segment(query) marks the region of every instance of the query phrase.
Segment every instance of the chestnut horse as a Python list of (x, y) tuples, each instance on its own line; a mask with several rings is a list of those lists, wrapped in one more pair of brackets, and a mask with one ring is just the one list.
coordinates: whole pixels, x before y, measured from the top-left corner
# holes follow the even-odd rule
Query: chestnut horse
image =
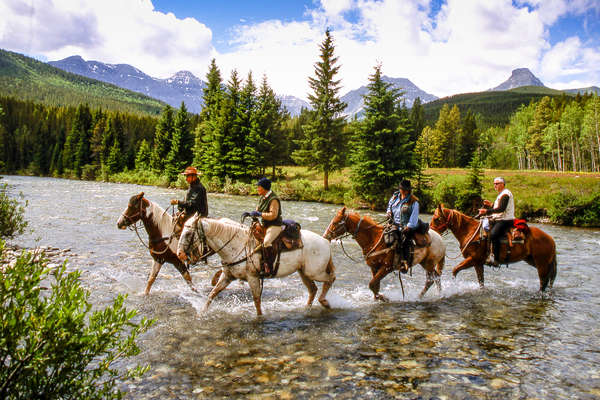
[(121, 215), (117, 223), (118, 229), (124, 229), (135, 224), (141, 220), (148, 235), (148, 248), (153, 259), (152, 271), (149, 276), (145, 290), (145, 295), (148, 294), (163, 264), (166, 262), (173, 264), (183, 277), (192, 290), (196, 291), (189, 272), (187, 266), (179, 260), (176, 254), (177, 251), (178, 239), (174, 233), (175, 219), (171, 216), (163, 209), (155, 203), (143, 197), (144, 193), (142, 192), (137, 195), (132, 196), (129, 201), (127, 207)]
[[(362, 217), (358, 213), (346, 212), (346, 207), (342, 207), (331, 221), (323, 236), (329, 240), (335, 239), (346, 233), (350, 233), (362, 249), (366, 263), (371, 269), (373, 277), (369, 283), (369, 287), (372, 291), (376, 300), (387, 301), (387, 298), (379, 293), (381, 280), (388, 274), (394, 270), (393, 263), (393, 253), (385, 244), (383, 238), (384, 228), (367, 216)], [(435, 281), (439, 291), (441, 291), (440, 278), (444, 265), (446, 247), (439, 234), (430, 230), (431, 244), (427, 247), (416, 247), (414, 252), (413, 265), (419, 264), (426, 270), (426, 280), (425, 285), (419, 296), (422, 298)]]
[[(465, 259), (453, 269), (452, 273), (454, 277), (463, 269), (474, 267), (480, 286), (484, 287), (484, 265), (487, 255), (488, 246), (486, 240), (480, 240), (481, 224), (479, 220), (470, 217), (456, 210), (445, 208), (440, 204), (434, 213), (430, 227), (441, 234), (448, 229), (452, 232), (458, 241), (461, 252)], [(552, 287), (557, 271), (557, 267), (555, 243), (552, 237), (536, 227), (529, 227), (529, 231), (526, 235), (523, 243), (513, 243), (507, 260), (507, 244), (502, 242), (499, 254), (499, 263), (512, 263), (520, 261), (524, 261), (537, 268), (540, 284), (540, 291), (544, 291), (548, 286)]]

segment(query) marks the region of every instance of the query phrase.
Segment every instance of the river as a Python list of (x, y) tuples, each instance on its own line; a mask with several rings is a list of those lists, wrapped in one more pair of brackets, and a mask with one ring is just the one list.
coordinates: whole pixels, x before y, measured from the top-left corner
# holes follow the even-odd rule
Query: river
[[(417, 297), (426, 279), (422, 269), (416, 266), (412, 277), (405, 275), (405, 300), (396, 275), (389, 275), (382, 283), (382, 292), (393, 301), (389, 303), (375, 303), (367, 286), (371, 273), (364, 263), (355, 263), (345, 256), (338, 242), (332, 242), (337, 279), (328, 295), (333, 310), (325, 310), (316, 302), (311, 310), (303, 308), (308, 294), (298, 275), (265, 281), (262, 304), (265, 316), (258, 320), (247, 284), (235, 282), (217, 297), (206, 314), (201, 310), (210, 288), (209, 280), (218, 264), (217, 256), (193, 269), (192, 277), (200, 293), (192, 293), (174, 267), (165, 263), (148, 297), (142, 296), (151, 263), (149, 254), (132, 231), (119, 231), (115, 225), (130, 196), (144, 190), (148, 198), (165, 207), (171, 197), (183, 198), (184, 191), (142, 186), (28, 177), (5, 176), (2, 180), (24, 194), (29, 203), (25, 215), (34, 230), (12, 241), (30, 247), (45, 245), (71, 249), (70, 267), (82, 270), (83, 285), (90, 290), (94, 307), (107, 306), (118, 293), (128, 294), (127, 306), (139, 309), (141, 315), (158, 321), (141, 339), (142, 354), (126, 362), (150, 363), (151, 369), (141, 379), (121, 384), (129, 399), (243, 398), (289, 399), (293, 398), (344, 399), (366, 398), (513, 399), (587, 399), (600, 398), (600, 308), (598, 262), (600, 258), (600, 230), (537, 225), (556, 239), (558, 251), (558, 275), (553, 289), (544, 294), (538, 292), (539, 281), (535, 269), (522, 262), (497, 270), (486, 268), (486, 289), (480, 291), (473, 268), (452, 279), (451, 270), (459, 262), (457, 242), (451, 234), (444, 237), (448, 250), (440, 295), (434, 285), (422, 301)], [(322, 233), (339, 206), (302, 202), (283, 202), (284, 216), (297, 219), (304, 228)], [(236, 218), (255, 207), (256, 198), (209, 194), (210, 216)], [(361, 249), (349, 238), (343, 244), (349, 254), (359, 259)]]

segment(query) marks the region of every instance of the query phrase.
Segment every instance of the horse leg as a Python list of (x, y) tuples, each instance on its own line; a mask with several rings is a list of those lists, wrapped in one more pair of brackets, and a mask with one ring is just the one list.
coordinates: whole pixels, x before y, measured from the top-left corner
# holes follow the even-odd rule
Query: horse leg
[(369, 283), (369, 287), (372, 291), (374, 295), (375, 300), (385, 301), (389, 301), (386, 296), (379, 294), (380, 285), (380, 281), (392, 270), (382, 266), (377, 272)]
[(220, 275), (220, 278), (215, 287), (211, 291), (208, 296), (207, 300), (204, 307), (204, 311), (206, 312), (215, 297), (230, 284), (234, 280), (227, 274), (224, 273)]
[(262, 289), (260, 279), (256, 276), (248, 276), (247, 281), (250, 287), (252, 294), (257, 313), (257, 317), (262, 315), (261, 304), (261, 299)]
[(153, 259), (153, 263), (151, 272), (148, 277), (147, 284), (145, 290), (144, 295), (148, 295), (150, 291), (151, 287), (155, 281), (160, 270), (163, 264)]
[(319, 297), (319, 301), (323, 307), (327, 308), (331, 308), (331, 307), (327, 299), (325, 298), (329, 290), (334, 282), (336, 278), (335, 273), (335, 268), (331, 259), (330, 259), (326, 270), (330, 273), (330, 280), (323, 282), (321, 293)]
[(480, 288), (484, 288), (484, 269), (483, 265), (475, 265), (474, 267), (476, 272)]
[(452, 272), (453, 278), (455, 278), (458, 273), (459, 272), (463, 270), (471, 267), (474, 266), (474, 261), (472, 257), (468, 257), (460, 263), (455, 267), (454, 268)]
[(220, 268), (213, 276), (211, 280), (211, 286), (213, 286), (214, 287), (217, 283), (222, 274), (222, 270)]
[(182, 263), (175, 263), (174, 265), (176, 268), (180, 273), (192, 291), (197, 293), (197, 290), (193, 284), (191, 276), (187, 267)]
[(425, 285), (420, 294), (419, 293), (419, 298), (422, 298), (434, 282), (434, 272), (432, 271), (426, 271), (426, 278)]
[(317, 292), (317, 287), (313, 280), (307, 277), (305, 273), (300, 269), (298, 272), (304, 284), (307, 288), (309, 293), (308, 300), (306, 305), (307, 309), (311, 307), (314, 300), (314, 298)]

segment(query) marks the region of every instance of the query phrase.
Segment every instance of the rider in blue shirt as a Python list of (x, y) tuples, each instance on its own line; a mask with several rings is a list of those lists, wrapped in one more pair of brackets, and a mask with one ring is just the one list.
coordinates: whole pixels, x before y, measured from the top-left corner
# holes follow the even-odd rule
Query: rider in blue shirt
[(419, 204), (418, 200), (412, 193), (411, 184), (409, 180), (402, 180), (399, 186), (399, 191), (395, 192), (388, 203), (387, 214), (393, 224), (397, 227), (400, 232), (400, 239), (394, 255), (394, 267), (397, 267), (401, 260), (400, 269), (403, 272), (407, 272), (412, 264), (411, 249), (411, 241), (415, 230), (419, 223)]

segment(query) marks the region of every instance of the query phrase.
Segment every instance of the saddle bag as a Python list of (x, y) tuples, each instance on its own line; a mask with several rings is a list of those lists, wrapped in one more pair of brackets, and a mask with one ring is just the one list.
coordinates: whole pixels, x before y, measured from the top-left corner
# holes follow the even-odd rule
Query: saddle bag
[(397, 226), (392, 224), (388, 224), (384, 229), (383, 236), (384, 244), (385, 242), (386, 246), (390, 247), (399, 240), (399, 231)]
[(285, 236), (290, 239), (295, 240), (296, 240), (300, 239), (300, 235), (301, 225), (295, 221), (290, 219), (286, 219), (282, 221), (284, 227), (283, 231)]

